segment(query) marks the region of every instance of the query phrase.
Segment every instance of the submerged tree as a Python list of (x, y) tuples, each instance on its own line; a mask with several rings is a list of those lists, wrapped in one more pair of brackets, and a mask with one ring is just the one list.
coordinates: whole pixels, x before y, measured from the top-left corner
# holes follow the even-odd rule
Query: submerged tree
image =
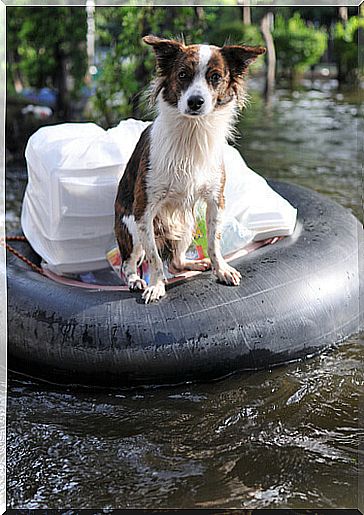
[(340, 21), (335, 25), (334, 32), (334, 47), (335, 57), (338, 68), (338, 79), (340, 82), (349, 83), (357, 82), (363, 73), (363, 55), (360, 60), (359, 51), (364, 52), (359, 46), (359, 40), (363, 41), (364, 35), (364, 16), (351, 16), (346, 22)]
[(327, 47), (328, 36), (326, 30), (307, 25), (305, 21), (301, 18), (300, 14), (296, 12), (293, 17), (287, 20), (280, 15), (277, 15), (273, 34), (277, 52), (277, 59), (282, 71), (288, 74), (292, 80), (304, 72), (311, 66), (319, 62)]

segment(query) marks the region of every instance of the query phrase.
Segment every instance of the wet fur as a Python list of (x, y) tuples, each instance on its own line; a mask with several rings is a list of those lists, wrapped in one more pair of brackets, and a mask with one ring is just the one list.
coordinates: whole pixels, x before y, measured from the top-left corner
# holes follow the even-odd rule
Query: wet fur
[[(230, 46), (221, 48), (204, 45), (186, 46), (180, 42), (160, 39), (153, 36), (146, 36), (143, 41), (153, 46), (157, 59), (157, 77), (152, 88), (151, 98), (156, 100), (158, 115), (154, 123), (143, 132), (120, 182), (115, 205), (115, 231), (123, 263), (123, 270), (130, 288), (145, 290), (143, 296), (146, 302), (156, 300), (165, 294), (162, 257), (169, 260), (174, 271), (189, 269), (203, 270), (208, 267), (207, 263), (186, 261), (185, 253), (191, 241), (195, 222), (194, 211), (197, 200), (204, 200), (207, 206), (208, 250), (214, 272), (220, 280), (229, 284), (239, 284), (240, 274), (225, 262), (219, 249), (221, 214), (224, 207), (225, 172), (223, 166), (223, 149), (226, 142), (231, 136), (237, 112), (246, 98), (243, 78), (249, 65), (264, 49), (260, 48)], [(150, 263), (151, 278), (149, 287), (137, 275), (136, 267), (145, 254)], [(191, 111), (188, 102), (196, 90), (204, 100), (200, 112)]]

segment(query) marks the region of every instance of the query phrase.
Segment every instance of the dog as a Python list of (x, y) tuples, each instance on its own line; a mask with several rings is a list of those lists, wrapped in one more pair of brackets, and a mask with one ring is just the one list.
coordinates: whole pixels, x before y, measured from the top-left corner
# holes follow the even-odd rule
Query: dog
[[(146, 303), (156, 301), (165, 295), (165, 279), (162, 259), (167, 258), (174, 273), (189, 270), (203, 271), (211, 267), (219, 281), (229, 285), (239, 285), (241, 277), (240, 273), (226, 263), (220, 251), (221, 217), (224, 206), (224, 194), (225, 174), (223, 163), (223, 148), (227, 140), (231, 137), (239, 108), (243, 107), (246, 99), (244, 77), (250, 64), (265, 51), (264, 47), (229, 45), (219, 47), (208, 45), (185, 45), (182, 41), (163, 39), (149, 34), (142, 39), (145, 43), (152, 46), (156, 56), (157, 76), (151, 87), (151, 96), (155, 102), (158, 114), (154, 122), (142, 133), (120, 181), (115, 204), (115, 233), (122, 261), (122, 269), (130, 290), (143, 290), (142, 297)], [(206, 204), (206, 219), (209, 260), (187, 260), (185, 254), (192, 240), (195, 223), (194, 210), (197, 200), (203, 200)], [(150, 280), (149, 285), (137, 274), (138, 266), (146, 256), (150, 266)]]

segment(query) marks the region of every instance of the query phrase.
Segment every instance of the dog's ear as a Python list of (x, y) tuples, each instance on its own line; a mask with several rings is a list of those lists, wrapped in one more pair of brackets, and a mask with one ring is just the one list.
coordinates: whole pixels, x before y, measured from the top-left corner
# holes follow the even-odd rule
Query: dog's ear
[(148, 35), (143, 37), (143, 41), (147, 44), (152, 46), (157, 58), (157, 66), (159, 71), (163, 74), (169, 71), (174, 61), (178, 54), (183, 51), (183, 44), (177, 41), (173, 40), (163, 39), (152, 35)]
[(221, 48), (221, 52), (229, 67), (230, 72), (233, 77), (238, 76), (244, 74), (247, 70), (249, 65), (256, 60), (258, 56), (264, 54), (267, 50), (263, 47), (256, 47), (236, 45), (227, 45)]

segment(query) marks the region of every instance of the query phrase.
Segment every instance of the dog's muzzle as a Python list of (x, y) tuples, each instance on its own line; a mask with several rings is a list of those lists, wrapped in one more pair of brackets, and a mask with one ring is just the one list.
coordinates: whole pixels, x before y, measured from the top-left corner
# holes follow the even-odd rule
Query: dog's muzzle
[(190, 97), (189, 97), (187, 101), (187, 103), (189, 110), (189, 114), (200, 114), (201, 108), (205, 102), (204, 98), (202, 96), (198, 95), (194, 95)]

